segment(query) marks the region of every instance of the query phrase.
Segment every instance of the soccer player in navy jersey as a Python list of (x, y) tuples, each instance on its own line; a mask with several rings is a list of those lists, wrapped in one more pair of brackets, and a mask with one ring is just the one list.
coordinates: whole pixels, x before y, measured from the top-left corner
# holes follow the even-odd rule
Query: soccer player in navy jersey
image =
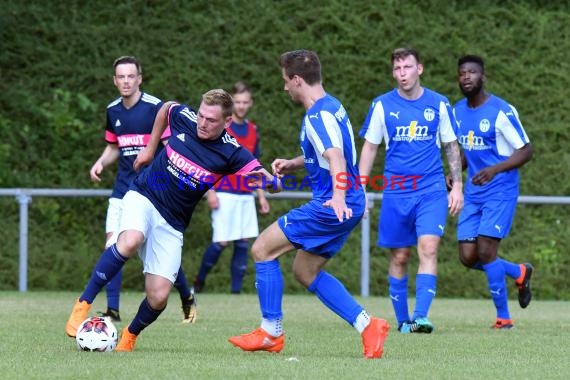
[[(282, 326), (283, 313), (282, 302), (284, 285), (279, 261), (279, 257), (291, 250), (296, 250), (293, 268), (294, 277), (311, 292), (315, 294), (328, 308), (356, 329), (362, 338), (363, 350), (365, 358), (378, 358), (382, 356), (384, 341), (391, 327), (385, 320), (372, 317), (355, 300), (340, 281), (322, 269), (327, 262), (339, 251), (353, 229), (360, 221), (365, 210), (365, 195), (362, 187), (357, 186), (358, 170), (352, 127), (345, 109), (339, 101), (324, 90), (321, 77), (321, 65), (317, 55), (314, 51), (298, 50), (281, 54), (280, 62), (284, 87), (294, 102), (302, 105), (307, 110), (301, 124), (300, 139), (302, 155), (292, 159), (275, 159), (272, 164), (273, 173), (280, 177), (304, 166), (312, 183), (313, 199), (299, 208), (292, 209), (263, 231), (253, 244), (252, 249), (256, 272), (256, 282), (262, 317), (261, 326), (250, 333), (229, 338), (229, 342), (245, 351), (260, 351), (279, 352), (283, 349), (285, 338)], [(349, 180), (351, 186), (341, 182)]]
[[(256, 186), (264, 185), (269, 192), (280, 191), (279, 182), (244, 148), (224, 129), (231, 123), (233, 103), (231, 95), (222, 90), (210, 90), (204, 94), (197, 113), (189, 106), (167, 101), (158, 111), (148, 145), (139, 154), (134, 163), (135, 171), (148, 164), (136, 177), (124, 198), (118, 240), (103, 252), (84, 291), (75, 303), (66, 327), (66, 331), (74, 329), (87, 317), (91, 304), (98, 293), (121, 268), (127, 260), (138, 252), (144, 267), (146, 296), (133, 320), (122, 332), (116, 351), (133, 351), (137, 337), (141, 331), (157, 319), (166, 306), (169, 293), (180, 269), (183, 234), (189, 223), (196, 205), (210, 187), (225, 175), (233, 173), (250, 176), (250, 182)], [(168, 125), (171, 135), (165, 148), (153, 159), (161, 138)]]
[[(244, 183), (244, 177), (232, 175), (221, 179), (207, 194), (208, 205), (212, 210), (212, 225), (213, 233), (212, 242), (204, 252), (198, 274), (195, 279), (193, 288), (198, 293), (202, 292), (207, 275), (218, 261), (224, 249), (233, 241), (233, 253), (231, 261), (231, 283), (230, 290), (232, 294), (240, 294), (248, 262), (249, 239), (258, 236), (259, 232), (255, 200), (251, 190)], [(244, 81), (238, 81), (233, 86), (232, 95), (234, 102), (232, 122), (226, 131), (231, 135), (244, 147), (259, 159), (260, 155), (259, 133), (256, 124), (246, 117), (253, 104), (252, 94), (250, 89)], [(267, 214), (270, 210), (269, 203), (266, 198), (264, 190), (260, 188), (256, 190), (260, 213)]]
[[(463, 206), (463, 200), (460, 150), (454, 130), (455, 121), (447, 98), (421, 85), (420, 77), (423, 72), (423, 65), (416, 50), (409, 48), (397, 48), (391, 54), (392, 74), (397, 83), (396, 88), (374, 99), (360, 133), (365, 140), (362, 150), (359, 167), (364, 183), (370, 176), (379, 145), (384, 140), (386, 148), (385, 165), (382, 184), (383, 194), (380, 216), (378, 245), (390, 249), (391, 255), (389, 267), (389, 291), (398, 324), (400, 333), (431, 333), (435, 327), (428, 318), (429, 309), (436, 293), (437, 277), (437, 256), (440, 240), (445, 228), (448, 208), (451, 215), (457, 215)], [(417, 245), (419, 265), (416, 277), (416, 301), (414, 311), (410, 319), (408, 308), (408, 265), (413, 245)], [(453, 181), (453, 187), (448, 196), (441, 158), (440, 146), (443, 146)]]
[[(91, 180), (95, 182), (101, 182), (100, 176), (104, 169), (118, 160), (118, 169), (107, 212), (106, 225), (106, 248), (116, 242), (117, 238), (122, 206), (122, 200), (136, 174), (132, 166), (138, 153), (148, 142), (156, 114), (163, 104), (161, 100), (139, 89), (142, 82), (142, 67), (139, 60), (132, 56), (123, 56), (116, 59), (113, 64), (114, 72), (113, 81), (121, 96), (107, 106), (107, 115), (105, 137), (107, 144), (101, 155), (94, 164), (90, 171)], [(185, 323), (194, 322), (197, 316), (196, 301), (192, 292), (188, 285), (184, 272), (180, 269), (175, 285), (180, 294)], [(114, 321), (120, 321), (119, 304), (122, 279), (122, 271), (119, 271), (111, 280), (106, 287), (107, 297), (107, 311), (101, 315), (110, 317)]]
[[(464, 168), (468, 170), (465, 188), (465, 206), (459, 217), (457, 234), (460, 261), (467, 267), (483, 270), (487, 276), (488, 287), (496, 309), (496, 321), (492, 327), (499, 329), (512, 328), (513, 324), (508, 307), (508, 295), (505, 276), (513, 277), (519, 289), (519, 305), (525, 309), (531, 301), (530, 279), (534, 268), (528, 263), (516, 264), (498, 257), (498, 251), (501, 240), (508, 235), (513, 222), (519, 191), (519, 178), (518, 169), (532, 159), (533, 151), (529, 139), (519, 119), (517, 110), (507, 102), (485, 90), (485, 66), (482, 58), (474, 55), (465, 55), (458, 60), (458, 80), (460, 89), (465, 97), (454, 106), (454, 112), (457, 123), (457, 136), (462, 146)], [(448, 177), (448, 183), (453, 184), (453, 180)]]

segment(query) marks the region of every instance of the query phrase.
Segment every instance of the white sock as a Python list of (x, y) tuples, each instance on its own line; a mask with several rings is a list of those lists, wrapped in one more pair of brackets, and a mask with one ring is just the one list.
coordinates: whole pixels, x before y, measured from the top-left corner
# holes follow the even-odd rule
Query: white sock
[(357, 317), (354, 323), (353, 322), (353, 326), (361, 335), (364, 330), (370, 323), (370, 317), (367, 312), (364, 309)]
[(270, 335), (274, 337), (278, 337), (282, 335), (283, 333), (282, 323), (282, 319), (272, 320), (270, 320), (263, 318), (261, 324), (261, 328), (267, 332)]

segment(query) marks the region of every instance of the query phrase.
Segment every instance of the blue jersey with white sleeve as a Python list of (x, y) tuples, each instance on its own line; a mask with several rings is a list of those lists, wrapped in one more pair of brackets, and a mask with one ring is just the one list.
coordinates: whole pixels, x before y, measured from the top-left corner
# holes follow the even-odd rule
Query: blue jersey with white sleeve
[(154, 159), (149, 166), (143, 169), (135, 179), (131, 188), (147, 197), (168, 223), (177, 230), (182, 232), (187, 228), (196, 205), (207, 191), (224, 176), (230, 174), (237, 174), (244, 175), (251, 171), (262, 167), (249, 151), (241, 146), (225, 129), (216, 140), (204, 140), (199, 138), (197, 134), (197, 113), (187, 105), (173, 104), (168, 111), (168, 124), (171, 134), (167, 145)]
[[(440, 149), (442, 142), (447, 143), (457, 139), (454, 131), (455, 122), (448, 99), (442, 95), (424, 87), (423, 93), (418, 99), (412, 100), (403, 98), (396, 89), (375, 98), (372, 103), (360, 133), (361, 137), (374, 144), (379, 144), (384, 141), (386, 150), (385, 165), (382, 182), (375, 182), (381, 186), (385, 196), (394, 197), (417, 195), (446, 189)], [(376, 177), (372, 172), (371, 177)]]
[(340, 148), (346, 162), (346, 173), (342, 173), (342, 185), (346, 192), (345, 201), (353, 208), (355, 204), (365, 207), (364, 190), (356, 184), (359, 174), (357, 164), (357, 156), (352, 127), (347, 113), (340, 101), (327, 93), (323, 98), (317, 100), (313, 106), (307, 110), (302, 122), (300, 137), (301, 148), (304, 158), (304, 165), (309, 177), (313, 194), (313, 199), (323, 202), (331, 199), (333, 194), (333, 185), (328, 161), (323, 157), (323, 153), (330, 148)]
[(518, 149), (529, 143), (529, 139), (519, 119), (517, 110), (506, 101), (494, 95), (490, 95), (486, 102), (477, 108), (470, 108), (465, 98), (459, 101), (454, 107), (454, 112), (457, 123), (457, 134), (468, 165), (468, 174), (465, 189), (465, 199), (476, 201), (491, 199), (512, 199), (518, 197), (519, 191), (519, 181), (518, 168), (499, 173), (488, 183), (484, 185), (474, 185), (471, 181), (474, 175), (484, 168), (495, 165), (507, 159)]

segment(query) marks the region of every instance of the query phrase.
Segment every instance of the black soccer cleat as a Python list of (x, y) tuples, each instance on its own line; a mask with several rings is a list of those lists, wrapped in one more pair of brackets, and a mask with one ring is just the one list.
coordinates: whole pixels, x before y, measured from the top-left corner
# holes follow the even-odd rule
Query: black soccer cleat
[(113, 309), (111, 308), (107, 308), (107, 311), (103, 313), (103, 312), (96, 313), (103, 317), (108, 317), (110, 318), (112, 322), (120, 322), (121, 320), (119, 310)]
[(530, 285), (530, 281), (534, 270), (533, 266), (529, 263), (520, 264), (522, 268), (523, 266), (525, 272), (521, 283), (516, 283), (519, 289), (518, 298), (520, 307), (524, 309), (528, 306), (531, 300), (532, 296)]

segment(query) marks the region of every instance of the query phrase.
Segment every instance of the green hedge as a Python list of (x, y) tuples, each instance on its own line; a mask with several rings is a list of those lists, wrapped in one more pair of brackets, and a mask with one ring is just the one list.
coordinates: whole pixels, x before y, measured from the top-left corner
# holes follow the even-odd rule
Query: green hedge
[[(251, 116), (261, 127), (264, 164), (269, 164), (273, 158), (299, 155), (298, 132), (303, 110), (292, 104), (283, 87), (277, 60), (282, 51), (305, 48), (317, 50), (322, 60), (325, 88), (344, 102), (357, 133), (373, 97), (394, 87), (388, 58), (393, 47), (410, 44), (422, 53), (425, 66), (423, 84), (447, 95), (453, 102), (460, 98), (455, 78), (457, 57), (466, 53), (482, 54), (487, 60), (489, 90), (515, 104), (535, 148), (535, 159), (522, 170), (522, 195), (570, 195), (570, 182), (565, 180), (570, 165), (567, 86), (570, 13), (567, 5), (537, 1), (476, 2), (456, 1), (314, 1), (137, 1), (105, 2), (5, 1), (0, 10), (0, 132), (0, 187), (94, 188), (87, 172), (104, 147), (103, 130), (106, 103), (118, 96), (111, 80), (113, 59), (120, 55), (132, 54), (142, 58), (144, 70), (143, 90), (162, 98), (197, 104), (203, 91), (218, 87), (228, 88), (238, 79), (246, 80), (254, 89), (255, 105)], [(67, 199), (35, 198), (30, 207), (30, 289), (79, 289), (85, 282), (103, 244), (106, 198)], [(568, 243), (568, 207), (520, 205), (511, 236), (502, 243), (501, 254), (516, 261), (529, 260), (536, 266), (535, 296), (545, 299), (570, 299)], [(442, 296), (487, 296), (482, 273), (466, 271), (457, 261), (453, 219), (449, 220), (441, 250), (439, 292)], [(17, 289), (17, 250), (18, 206), (13, 199), (0, 198), (3, 215), (0, 225), (0, 278), (0, 289)], [(211, 232), (207, 205), (201, 204), (186, 235), (183, 264), (192, 279), (202, 250), (207, 246)], [(339, 256), (330, 262), (329, 270), (339, 276), (353, 292), (359, 292), (359, 234), (355, 232)], [(373, 246), (371, 294), (386, 295), (386, 252)], [(209, 279), (208, 288), (225, 292), (229, 287), (228, 253)], [(124, 286), (141, 289), (140, 262), (127, 265)], [(261, 228), (297, 202), (272, 201), (273, 213), (260, 219)], [(302, 291), (285, 269), (288, 292)], [(108, 171), (100, 188), (112, 186), (114, 170)], [(254, 292), (251, 265), (246, 280), (246, 291)], [(378, 210), (371, 213), (375, 230)], [(380, 156), (375, 170), (380, 171), (383, 163)], [(284, 267), (290, 267), (290, 257), (283, 260)]]

